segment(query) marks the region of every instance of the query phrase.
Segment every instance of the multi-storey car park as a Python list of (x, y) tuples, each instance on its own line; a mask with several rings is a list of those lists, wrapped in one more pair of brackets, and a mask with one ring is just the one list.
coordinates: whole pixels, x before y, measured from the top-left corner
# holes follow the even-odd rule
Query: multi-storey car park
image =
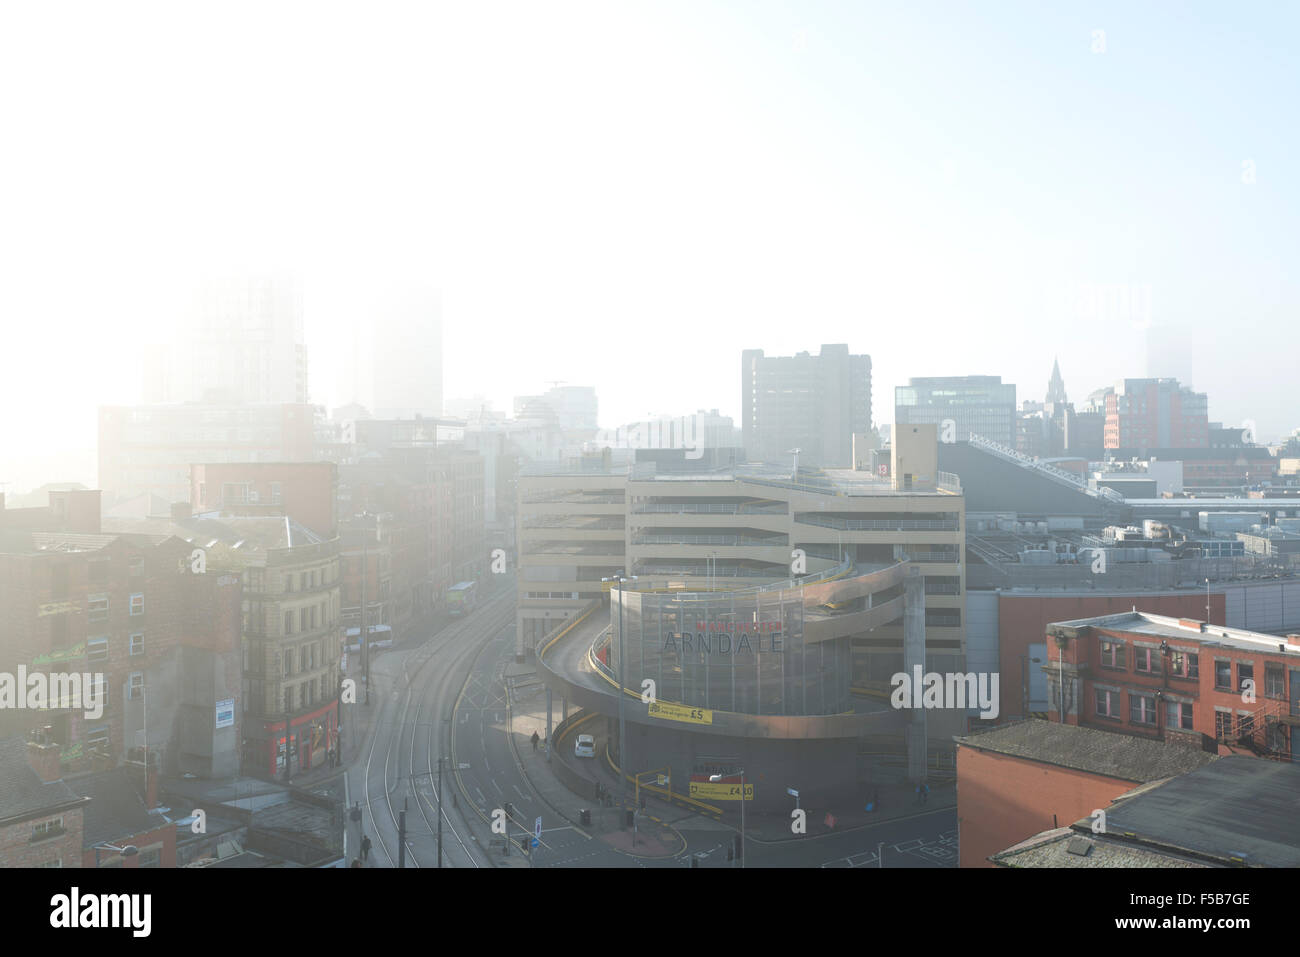
[[(591, 471), (535, 471), (519, 479), (518, 656), (537, 655), (545, 682), (569, 704), (604, 717), (611, 760), (631, 771), (672, 767), (672, 781), (705, 784), (710, 773), (745, 767), (758, 804), (789, 802), (784, 789), (796, 780), (808, 795), (842, 796), (861, 787), (857, 757), (867, 739), (912, 740), (912, 774), (924, 774), (925, 712), (895, 712), (884, 699), (892, 676), (920, 664), (928, 671), (964, 671), (963, 573), (964, 501), (955, 476), (937, 472), (935, 427), (915, 426), (895, 444), (893, 479), (854, 469), (783, 471), (771, 466), (735, 466), (715, 471), (641, 463), (619, 470), (597, 462)], [(937, 739), (965, 726), (966, 710), (929, 714), (929, 736)], [(619, 670), (624, 677), (625, 762), (618, 746)], [(646, 680), (654, 682), (654, 703), (643, 701)], [(622, 586), (604, 580), (622, 574), (637, 576)]]

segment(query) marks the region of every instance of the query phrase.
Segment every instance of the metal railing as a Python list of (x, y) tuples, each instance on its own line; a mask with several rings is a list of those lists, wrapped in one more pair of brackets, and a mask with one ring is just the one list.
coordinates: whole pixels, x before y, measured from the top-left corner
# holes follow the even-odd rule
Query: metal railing
[(639, 533), (632, 536), (632, 545), (711, 545), (734, 546), (784, 546), (788, 544), (788, 538), (784, 535), (762, 538), (737, 535), (684, 535), (653, 533)]
[(968, 433), (969, 442), (1006, 460), (1027, 468), (1038, 471), (1048, 477), (1093, 497), (1124, 505), (1125, 499), (1123, 495), (1103, 486), (1094, 488), (1079, 476), (1041, 461), (1037, 457), (1031, 456), (975, 433)]
[(813, 514), (804, 514), (796, 517), (796, 522), (843, 530), (882, 531), (912, 531), (916, 530), (955, 531), (960, 530), (960, 523), (955, 519), (849, 519)]
[(760, 504), (717, 503), (640, 503), (632, 506), (631, 512), (639, 514), (766, 514), (783, 515), (789, 513), (786, 503)]

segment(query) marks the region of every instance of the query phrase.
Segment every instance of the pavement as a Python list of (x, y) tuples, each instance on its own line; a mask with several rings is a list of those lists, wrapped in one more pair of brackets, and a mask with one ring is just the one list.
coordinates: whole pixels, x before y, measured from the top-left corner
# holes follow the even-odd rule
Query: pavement
[[(504, 673), (509, 693), (509, 734), (518, 765), (534, 791), (558, 814), (576, 827), (616, 849), (642, 857), (677, 857), (687, 849), (686, 831), (725, 827), (739, 831), (742, 822), (738, 803), (734, 809), (725, 806), (720, 819), (686, 810), (653, 796), (647, 796), (647, 810), (638, 821), (637, 847), (631, 847), (631, 831), (624, 826), (624, 806), (594, 807), (592, 801), (572, 791), (557, 778), (552, 764), (562, 761), (580, 775), (603, 785), (607, 792), (617, 795), (619, 781), (604, 759), (605, 741), (598, 728), (582, 729), (597, 736), (596, 759), (577, 758), (572, 752), (572, 736), (558, 743), (548, 761), (544, 744), (534, 753), (530, 739), (534, 730), (544, 739), (547, 733), (546, 695), (533, 663), (510, 663)], [(747, 808), (743, 822), (747, 841), (772, 844), (846, 832), (935, 813), (956, 807), (955, 776), (950, 768), (933, 769), (928, 795), (918, 795), (914, 787), (905, 781), (901, 758), (880, 755), (874, 761), (872, 790), (861, 805), (806, 806), (805, 833), (794, 833), (792, 814), (757, 813)], [(563, 718), (558, 696), (553, 701), (552, 728)], [(580, 810), (590, 809), (591, 825), (580, 824)]]

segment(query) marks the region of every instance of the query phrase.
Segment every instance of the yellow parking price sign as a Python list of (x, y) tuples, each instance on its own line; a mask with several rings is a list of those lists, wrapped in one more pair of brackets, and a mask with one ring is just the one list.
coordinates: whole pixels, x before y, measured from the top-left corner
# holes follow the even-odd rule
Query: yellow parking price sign
[(712, 724), (712, 710), (693, 708), (687, 706), (663, 703), (658, 701), (651, 701), (648, 706), (648, 716), (683, 722), (702, 724)]
[[(741, 785), (737, 783), (715, 782), (701, 782), (691, 781), (690, 786), (690, 797), (695, 798), (714, 800), (741, 800)], [(754, 793), (754, 784), (747, 781), (744, 786), (744, 800), (752, 802)]]

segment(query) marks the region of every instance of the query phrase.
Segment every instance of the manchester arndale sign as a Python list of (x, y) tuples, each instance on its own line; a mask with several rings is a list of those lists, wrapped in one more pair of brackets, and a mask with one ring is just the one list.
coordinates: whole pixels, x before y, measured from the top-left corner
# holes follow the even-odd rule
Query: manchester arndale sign
[(665, 634), (660, 654), (669, 652), (687, 654), (714, 654), (726, 656), (743, 654), (782, 653), (785, 649), (785, 637), (782, 622), (697, 621), (694, 631)]

